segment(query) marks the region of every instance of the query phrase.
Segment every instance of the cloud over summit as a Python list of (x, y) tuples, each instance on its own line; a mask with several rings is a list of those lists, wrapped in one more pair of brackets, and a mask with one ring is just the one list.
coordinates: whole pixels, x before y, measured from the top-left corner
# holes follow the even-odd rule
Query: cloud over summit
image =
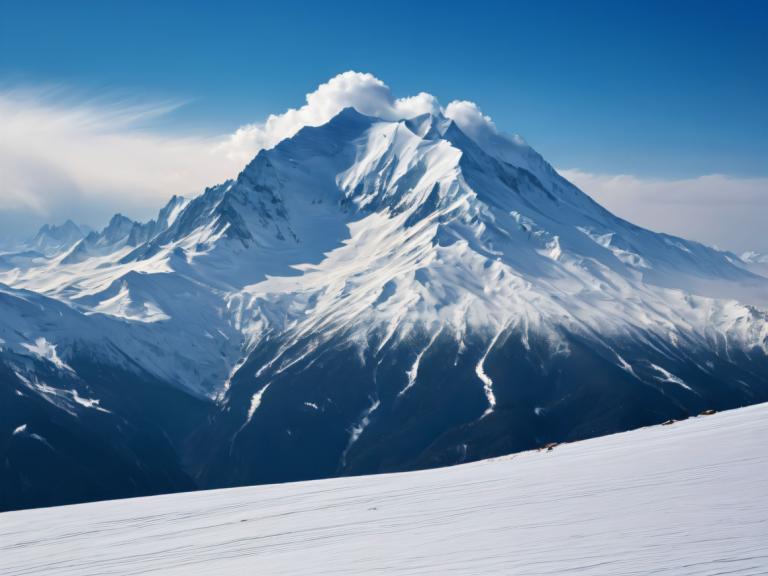
[[(345, 108), (353, 107), (363, 114), (390, 120), (408, 119), (425, 113), (442, 113), (460, 123), (486, 123), (486, 129), (496, 130), (490, 118), (481, 114), (474, 103), (463, 101), (453, 101), (443, 109), (435, 97), (425, 92), (410, 97), (396, 98), (385, 83), (371, 74), (347, 71), (331, 79), (306, 96), (306, 103), (298, 109), (291, 109), (279, 115), (270, 115), (265, 122), (246, 125), (240, 128), (218, 147), (229, 156), (246, 162), (261, 149), (272, 147), (282, 140), (292, 136), (301, 128), (307, 126), (318, 126), (324, 124)], [(475, 114), (467, 110), (474, 106)]]
[[(4, 236), (30, 236), (43, 222), (57, 223), (69, 219), (95, 226), (103, 225), (112, 214), (119, 211), (135, 218), (149, 218), (172, 194), (194, 195), (211, 185), (233, 177), (261, 149), (272, 147), (305, 126), (321, 126), (346, 107), (354, 107), (361, 113), (392, 120), (409, 118), (426, 113), (441, 113), (455, 122), (471, 137), (481, 143), (498, 134), (495, 124), (473, 101), (455, 100), (443, 107), (434, 96), (424, 92), (397, 98), (383, 81), (368, 73), (348, 71), (335, 76), (306, 95), (306, 102), (300, 107), (267, 117), (264, 121), (245, 124), (233, 133), (216, 136), (182, 136), (158, 129), (157, 122), (180, 105), (171, 101), (138, 105), (120, 100), (78, 100), (65, 90), (0, 89), (0, 242)], [(637, 224), (737, 250), (768, 250), (767, 242), (757, 238), (768, 201), (768, 178), (741, 179), (720, 175), (678, 180), (641, 179), (630, 175), (597, 175), (580, 169), (560, 172), (611, 210)]]
[(243, 125), (232, 134), (210, 137), (179, 136), (152, 129), (152, 122), (174, 110), (176, 103), (127, 104), (123, 101), (77, 101), (64, 90), (0, 90), (0, 174), (0, 221), (7, 231), (23, 233), (45, 221), (62, 221), (68, 218), (94, 225), (102, 224), (113, 212), (121, 211), (138, 218), (148, 218), (171, 194), (195, 195), (208, 186), (234, 176), (261, 149), (271, 147), (304, 127), (324, 124), (344, 108), (352, 106), (362, 113), (389, 119), (409, 118), (426, 112), (451, 114), (454, 109), (461, 118), (476, 122), (464, 109), (469, 103), (451, 103), (443, 110), (435, 97), (423, 92), (411, 97), (396, 98), (386, 84), (371, 74), (349, 71), (338, 75), (308, 94), (302, 107), (271, 115), (265, 121)]

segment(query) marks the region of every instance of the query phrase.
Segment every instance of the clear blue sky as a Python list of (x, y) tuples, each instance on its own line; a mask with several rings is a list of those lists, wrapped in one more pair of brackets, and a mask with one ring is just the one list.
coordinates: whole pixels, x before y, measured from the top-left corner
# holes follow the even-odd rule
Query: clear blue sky
[(191, 100), (169, 120), (174, 130), (203, 130), (218, 134), (303, 102), (303, 95), (339, 72), (350, 69), (371, 72), (388, 83), (398, 97), (427, 90), (445, 103), (456, 98), (475, 100), (502, 130), (519, 132), (557, 166), (601, 172), (676, 177), (717, 172), (741, 176), (768, 175), (768, 1), (683, 1), (443, 2), (307, 2), (79, 1), (0, 0), (0, 81), (6, 84), (62, 83), (85, 90), (123, 90), (148, 97)]

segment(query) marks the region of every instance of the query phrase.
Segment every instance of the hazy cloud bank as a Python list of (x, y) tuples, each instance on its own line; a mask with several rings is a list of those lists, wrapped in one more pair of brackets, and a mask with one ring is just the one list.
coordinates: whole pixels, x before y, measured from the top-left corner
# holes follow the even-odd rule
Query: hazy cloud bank
[(642, 178), (630, 175), (616, 175), (594, 174), (579, 170), (561, 170), (560, 173), (614, 213), (640, 226), (700, 241), (740, 253), (749, 250), (768, 252), (768, 235), (765, 231), (768, 220), (768, 178), (739, 178), (716, 174), (684, 179), (664, 179)]

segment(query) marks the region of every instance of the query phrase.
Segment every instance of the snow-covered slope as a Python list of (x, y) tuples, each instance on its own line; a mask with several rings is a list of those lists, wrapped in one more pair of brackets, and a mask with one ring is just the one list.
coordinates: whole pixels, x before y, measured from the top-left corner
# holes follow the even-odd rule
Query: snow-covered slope
[(749, 270), (757, 274), (768, 277), (768, 254), (763, 254), (755, 252), (747, 252), (742, 254), (741, 259)]
[(159, 381), (216, 404), (214, 416), (188, 432), (194, 440), (190, 470), (199, 486), (223, 486), (408, 469), (463, 462), (528, 448), (546, 441), (580, 439), (719, 408), (768, 401), (768, 278), (749, 272), (736, 255), (637, 227), (610, 214), (568, 182), (520, 139), (470, 130), (437, 111), (412, 118), (377, 118), (346, 108), (324, 125), (304, 128), (271, 149), (261, 151), (237, 177), (188, 200), (174, 197), (152, 222), (137, 223), (117, 214), (105, 229), (50, 257), (0, 262), (0, 282), (9, 286), (0, 300), (0, 335), (7, 365), (35, 356), (41, 337), (63, 365), (73, 366), (84, 358)]
[(16, 269), (22, 270), (46, 264), (46, 259), (68, 250), (84, 238), (89, 231), (87, 227), (80, 227), (69, 219), (60, 225), (43, 225), (34, 236), (22, 242), (11, 243), (0, 248), (0, 271), (6, 272)]
[(41, 253), (47, 255), (58, 253), (69, 248), (82, 239), (87, 234), (87, 230), (78, 226), (69, 219), (60, 225), (44, 225), (32, 239), (27, 244), (28, 249), (39, 251)]
[(7, 576), (34, 575), (218, 575), (253, 573), (276, 575), (341, 574), (495, 574), (604, 575), (667, 574), (672, 575), (765, 574), (768, 570), (768, 454), (763, 443), (768, 432), (768, 403), (756, 406), (572, 444), (448, 468), (426, 471), (183, 494), (0, 514), (0, 571)]
[[(646, 338), (651, 334), (672, 345), (718, 346), (719, 337), (745, 351), (768, 350), (765, 313), (748, 305), (765, 305), (768, 282), (734, 265), (730, 255), (690, 242), (643, 230), (612, 216), (555, 173), (534, 151), (510, 139), (472, 141), (452, 121), (431, 115), (405, 121), (383, 121), (346, 109), (325, 126), (304, 129), (272, 150), (261, 152), (236, 180), (213, 188), (188, 203), (175, 196), (154, 221), (140, 225), (118, 214), (101, 233), (92, 233), (66, 253), (39, 266), (0, 271), (0, 281), (58, 298), (89, 314), (96, 312), (138, 322), (189, 321), (189, 315), (164, 309), (163, 292), (179, 294), (178, 279), (191, 280), (213, 296), (196, 309), (214, 308), (224, 324), (234, 325), (246, 353), (278, 335), (283, 341), (266, 369), (289, 365), (323, 342), (339, 336), (363, 350), (381, 349), (423, 332), (429, 342), (439, 333), (454, 336), (462, 350), (471, 335), (490, 345), (514, 334), (525, 342), (535, 335), (546, 340), (553, 353), (567, 353), (566, 331), (588, 336)], [(221, 395), (228, 381), (220, 376), (186, 384), (191, 388)], [(710, 298), (725, 292), (746, 302)], [(747, 297), (744, 287), (755, 287)]]

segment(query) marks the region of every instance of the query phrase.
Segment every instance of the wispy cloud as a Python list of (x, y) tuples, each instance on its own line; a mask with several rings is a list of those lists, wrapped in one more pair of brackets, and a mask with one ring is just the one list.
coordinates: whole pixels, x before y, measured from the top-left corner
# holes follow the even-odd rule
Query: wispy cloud
[(237, 170), (237, 163), (213, 151), (222, 139), (165, 135), (148, 128), (158, 119), (176, 108), (176, 103), (135, 104), (122, 100), (76, 101), (72, 95), (61, 89), (15, 90), (0, 91), (0, 209), (6, 222), (12, 219), (21, 223), (37, 219), (59, 220), (70, 217), (81, 221), (98, 219), (117, 209), (141, 215), (172, 194), (197, 192), (205, 185), (224, 179)]
[(668, 179), (646, 178), (623, 174), (614, 175), (596, 174), (574, 169), (560, 169), (560, 173), (612, 212), (638, 225), (700, 241), (738, 252), (749, 250), (768, 251), (768, 234), (764, 233), (768, 212), (768, 178), (741, 178), (718, 174), (714, 174), (684, 179)]
[[(30, 233), (32, 228), (45, 221), (61, 221), (67, 218), (98, 225), (117, 210), (134, 217), (148, 217), (172, 194), (198, 194), (204, 187), (234, 176), (261, 149), (271, 147), (305, 127), (324, 124), (345, 107), (353, 106), (361, 112), (386, 118), (405, 118), (442, 109), (434, 97), (425, 93), (396, 99), (388, 86), (370, 74), (345, 71), (306, 95), (306, 103), (301, 107), (270, 116), (264, 121), (244, 125), (233, 133), (214, 137), (184, 137), (157, 131), (155, 122), (179, 106), (179, 102), (137, 103), (128, 99), (105, 98), (84, 100), (72, 92), (61, 88), (0, 90), (0, 226), (5, 232)], [(476, 110), (473, 116), (470, 102), (444, 109), (449, 116), (454, 110), (463, 122), (490, 122)]]

